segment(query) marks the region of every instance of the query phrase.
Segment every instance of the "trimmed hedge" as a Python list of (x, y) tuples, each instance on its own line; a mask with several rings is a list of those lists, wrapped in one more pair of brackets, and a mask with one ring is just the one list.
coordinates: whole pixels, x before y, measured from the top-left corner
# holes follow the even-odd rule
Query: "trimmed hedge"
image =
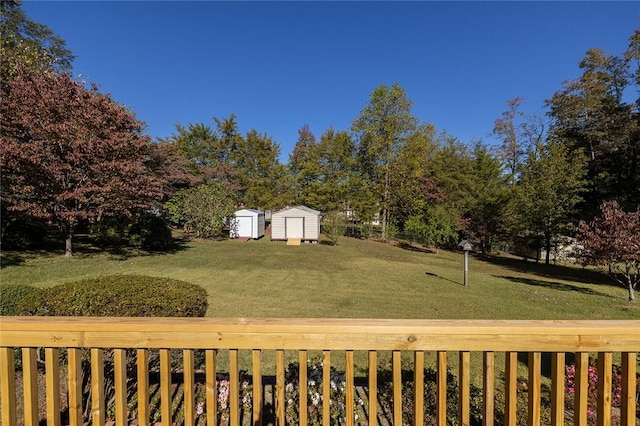
[(28, 299), (23, 299), (18, 308), (22, 315), (47, 316), (85, 316), (158, 317), (204, 317), (208, 306), (207, 293), (203, 288), (187, 282), (166, 278), (132, 275), (113, 275), (97, 278), (87, 279), (44, 289)]
[(19, 306), (23, 300), (34, 297), (42, 289), (22, 284), (10, 284), (8, 285), (0, 286), (0, 316), (12, 316), (20, 314), (20, 308)]

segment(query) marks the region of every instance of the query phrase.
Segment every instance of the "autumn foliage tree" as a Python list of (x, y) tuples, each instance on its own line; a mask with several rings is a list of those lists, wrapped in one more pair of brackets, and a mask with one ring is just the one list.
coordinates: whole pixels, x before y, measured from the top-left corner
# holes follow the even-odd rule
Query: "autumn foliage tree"
[(610, 201), (602, 204), (600, 208), (601, 214), (589, 223), (581, 221), (578, 227), (578, 235), (579, 257), (584, 265), (593, 265), (608, 273), (618, 282), (627, 288), (629, 293), (629, 300), (635, 300), (634, 292), (640, 279), (640, 209), (634, 212), (627, 213), (622, 210), (617, 202)]
[(162, 182), (148, 173), (144, 166), (150, 144), (148, 137), (142, 135), (142, 125), (128, 109), (112, 100), (109, 95), (101, 94), (94, 84), (90, 89), (65, 74), (38, 73), (21, 68), (16, 77), (2, 85), (0, 163), (2, 175), (2, 201), (9, 213), (23, 211), (32, 216), (46, 218), (58, 225), (66, 241), (65, 256), (72, 256), (72, 241), (77, 226), (82, 223), (99, 221), (110, 215), (128, 215), (151, 206), (162, 194)]

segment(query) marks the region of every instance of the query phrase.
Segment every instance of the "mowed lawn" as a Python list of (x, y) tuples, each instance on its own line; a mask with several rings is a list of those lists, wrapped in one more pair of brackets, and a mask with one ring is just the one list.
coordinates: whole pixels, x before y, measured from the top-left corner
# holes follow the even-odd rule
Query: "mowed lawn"
[(316, 243), (290, 247), (281, 242), (271, 242), (268, 237), (255, 241), (187, 241), (172, 253), (135, 255), (130, 253), (116, 254), (85, 250), (68, 260), (58, 253), (24, 253), (2, 252), (1, 284), (21, 283), (44, 287), (85, 278), (113, 274), (137, 274), (175, 278), (197, 284), (205, 288), (209, 296), (209, 317), (324, 317), (498, 319), (640, 319), (640, 302), (628, 302), (626, 289), (611, 282), (606, 277), (576, 266), (547, 266), (512, 258), (471, 256), (469, 270), (469, 286), (463, 286), (463, 254), (459, 252), (431, 251), (419, 247), (406, 248), (384, 243), (342, 237), (337, 247)]

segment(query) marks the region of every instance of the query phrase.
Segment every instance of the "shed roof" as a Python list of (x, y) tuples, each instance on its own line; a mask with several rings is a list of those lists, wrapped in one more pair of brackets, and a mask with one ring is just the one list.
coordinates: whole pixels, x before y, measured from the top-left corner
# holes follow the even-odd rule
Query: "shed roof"
[(274, 213), (280, 213), (289, 210), (293, 209), (297, 209), (305, 211), (316, 215), (320, 215), (321, 213), (320, 211), (312, 209), (308, 207), (300, 205), (300, 206), (287, 207), (276, 212)]
[(236, 213), (241, 212), (249, 212), (257, 214), (262, 214), (263, 212), (259, 210), (255, 209), (239, 209), (241, 210), (237, 210)]

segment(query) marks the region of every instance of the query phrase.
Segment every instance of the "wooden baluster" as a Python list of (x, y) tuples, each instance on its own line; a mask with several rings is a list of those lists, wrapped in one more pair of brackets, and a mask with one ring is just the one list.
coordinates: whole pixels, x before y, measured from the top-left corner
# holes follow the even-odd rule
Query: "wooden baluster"
[(461, 426), (470, 426), (470, 352), (466, 351), (461, 351), (459, 354), (459, 422)]
[(597, 417), (597, 422), (598, 426), (611, 426), (612, 403), (611, 399), (612, 391), (612, 353), (608, 352), (600, 352), (598, 355), (598, 363), (597, 368), (598, 372), (597, 389), (598, 398)]
[(14, 348), (10, 347), (0, 347), (0, 380), (1, 386), (0, 393), (1, 399), (0, 403), (2, 411), (1, 419), (3, 425), (13, 426), (17, 425), (16, 408), (15, 379), (15, 361)]
[(580, 352), (575, 354), (576, 360), (575, 366), (574, 387), (575, 394), (574, 411), (574, 425), (578, 426), (587, 425), (587, 413), (588, 407), (587, 403), (588, 399), (588, 378), (589, 356), (587, 352)]
[(355, 418), (354, 395), (354, 356), (353, 351), (345, 351), (345, 364), (346, 398), (345, 404), (346, 412), (346, 422), (347, 426), (353, 426)]
[(330, 401), (331, 397), (330, 388), (331, 377), (330, 372), (330, 364), (331, 352), (326, 349), (323, 353), (323, 387), (322, 394), (323, 398), (322, 415), (322, 420), (323, 426), (330, 426)]
[(285, 350), (277, 350), (276, 354), (276, 415), (277, 423), (284, 425), (285, 423)]
[(299, 353), (299, 419), (301, 425), (306, 425), (308, 421), (308, 386), (307, 363), (308, 356), (306, 350), (300, 350)]
[(505, 425), (510, 426), (516, 426), (517, 422), (517, 388), (518, 384), (517, 380), (518, 358), (518, 352), (506, 352), (505, 357)]
[(447, 415), (446, 417), (447, 411), (447, 352), (443, 351), (438, 351), (437, 354), (437, 416), (439, 425), (446, 425)]
[(183, 349), (183, 387), (184, 391), (183, 395), (184, 413), (184, 422), (185, 426), (191, 426), (195, 425), (195, 376), (194, 355), (194, 351), (190, 349)]
[(562, 352), (556, 352), (552, 354), (552, 374), (551, 411), (551, 421), (553, 426), (562, 426), (566, 423), (564, 421), (565, 389), (565, 354)]
[(489, 425), (493, 425), (495, 420), (494, 408), (495, 390), (495, 356), (494, 352), (484, 352), (483, 355), (483, 425), (487, 426)]
[(148, 364), (149, 354), (147, 349), (138, 349), (136, 352), (137, 380), (137, 395), (138, 417), (137, 421), (139, 426), (148, 426), (150, 421), (149, 402), (149, 368)]
[(424, 425), (424, 351), (415, 351), (414, 354), (414, 425)]
[(369, 424), (377, 425), (377, 351), (373, 350), (368, 352), (368, 377), (369, 392), (368, 399), (368, 408)]
[(229, 351), (229, 399), (230, 421), (230, 426), (239, 426), (240, 422), (239, 415), (240, 411), (239, 406), (239, 374), (238, 351), (236, 348)]
[(394, 425), (402, 425), (402, 386), (401, 363), (401, 351), (392, 351), (392, 371), (393, 381), (392, 385), (393, 393), (393, 421)]
[(260, 426), (262, 423), (262, 406), (263, 402), (262, 389), (261, 357), (261, 350), (252, 350), (252, 370), (253, 378), (252, 382), (253, 388), (253, 404), (252, 408), (253, 410), (252, 414), (253, 426)]
[(621, 354), (622, 362), (621, 405), (621, 426), (636, 426), (636, 391), (637, 381), (636, 377), (637, 373), (636, 354), (635, 352), (626, 352)]
[(171, 357), (169, 349), (160, 349), (160, 388), (161, 420), (164, 425), (172, 425), (172, 411), (171, 386), (172, 384)]
[[(37, 348), (22, 348), (23, 391), (24, 403), (24, 426), (37, 426), (39, 423), (38, 386), (37, 380), (38, 376), (37, 361)], [(70, 396), (69, 404), (70, 408), (70, 416), (74, 413), (71, 407), (74, 406)], [(70, 365), (70, 377), (72, 373)], [(80, 424), (83, 422), (78, 422), (74, 424)], [(70, 394), (72, 389), (70, 385)]]
[(104, 425), (106, 416), (104, 380), (104, 353), (102, 349), (96, 348), (92, 348), (91, 352), (91, 417), (93, 425)]
[(115, 398), (115, 418), (116, 426), (123, 426), (128, 425), (127, 400), (127, 370), (126, 349), (114, 349), (114, 376)]
[(46, 387), (46, 400), (47, 426), (58, 426), (61, 424), (60, 420), (60, 365), (59, 348), (45, 348), (45, 355)]
[(216, 351), (211, 349), (205, 351), (206, 363), (206, 425), (217, 425), (217, 400), (216, 365)]
[(541, 393), (541, 352), (529, 352), (528, 368), (529, 372), (528, 389), (528, 422), (529, 426), (539, 426), (541, 419), (540, 411)]

